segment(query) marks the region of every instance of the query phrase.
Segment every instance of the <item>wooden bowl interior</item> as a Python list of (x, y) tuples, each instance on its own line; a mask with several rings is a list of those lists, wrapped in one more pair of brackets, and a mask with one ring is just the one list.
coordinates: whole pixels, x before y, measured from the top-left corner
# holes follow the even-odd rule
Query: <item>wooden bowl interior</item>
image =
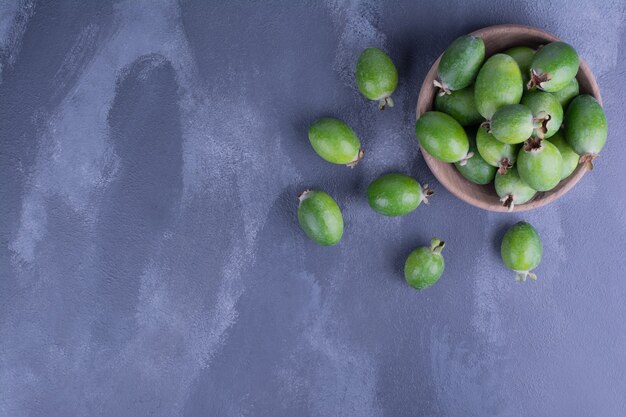
[[(496, 193), (493, 184), (479, 185), (472, 183), (464, 178), (453, 165), (436, 160), (423, 149), (421, 150), (427, 164), (438, 181), (455, 196), (468, 203), (477, 207), (492, 211), (507, 212), (507, 208), (502, 206)], [(485, 41), (487, 57), (515, 46), (527, 46), (535, 48), (543, 44), (559, 40), (553, 35), (535, 28), (519, 25), (501, 25), (488, 27), (471, 33), (480, 37)], [(538, 208), (555, 200), (570, 190), (582, 177), (586, 171), (583, 165), (579, 165), (571, 176), (560, 182), (558, 186), (547, 192), (540, 193), (529, 203), (515, 207), (513, 211), (518, 212)], [(427, 111), (432, 110), (435, 96), (437, 90), (432, 83), (436, 78), (440, 56), (433, 64), (422, 85), (417, 104), (417, 117)], [(602, 104), (600, 93), (597, 83), (587, 64), (581, 59), (579, 71), (577, 75), (581, 93), (591, 94)]]

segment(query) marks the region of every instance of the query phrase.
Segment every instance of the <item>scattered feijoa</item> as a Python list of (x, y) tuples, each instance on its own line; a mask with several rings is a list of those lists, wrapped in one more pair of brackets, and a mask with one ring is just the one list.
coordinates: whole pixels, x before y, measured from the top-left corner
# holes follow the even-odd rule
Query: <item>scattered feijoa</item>
[(535, 229), (529, 223), (523, 222), (518, 222), (507, 231), (504, 236), (501, 245), (501, 257), (505, 266), (515, 272), (517, 281), (525, 281), (528, 276), (533, 280), (537, 279), (536, 275), (530, 271), (537, 267), (541, 261), (542, 257), (542, 243), (539, 235)]
[(428, 202), (428, 197), (433, 194), (427, 185), (421, 187), (419, 183), (411, 177), (406, 175), (395, 173), (390, 173), (382, 176), (373, 181), (369, 186), (367, 190), (368, 201), (371, 208), (377, 212), (386, 216), (401, 216), (411, 212), (417, 208), (421, 202)]
[(298, 219), (301, 227), (307, 236), (312, 240), (322, 246), (329, 246), (336, 245), (342, 238), (344, 225), (341, 211), (334, 199), (324, 191), (307, 190), (299, 195)]
[(328, 162), (347, 165), (351, 167), (355, 166), (363, 156), (363, 151), (359, 139), (353, 130), (344, 122), (340, 120), (332, 118), (321, 118), (312, 124), (309, 128), (308, 133), (308, 137), (311, 144), (316, 153)]
[(431, 286), (437, 282), (443, 273), (445, 265), (444, 259), (441, 253), (446, 243), (436, 238), (432, 238), (430, 247), (421, 247), (414, 250), (408, 257), (405, 263), (404, 274), (407, 283), (414, 288), (419, 290), (427, 288)]
[(389, 56), (381, 50), (376, 48), (367, 48), (362, 53), (357, 61), (356, 72), (356, 79), (358, 87), (361, 93), (367, 98), (378, 102), (379, 109), (383, 110), (387, 107), (393, 107), (393, 101), (391, 97), (397, 86), (398, 80), (398, 74), (395, 66)]

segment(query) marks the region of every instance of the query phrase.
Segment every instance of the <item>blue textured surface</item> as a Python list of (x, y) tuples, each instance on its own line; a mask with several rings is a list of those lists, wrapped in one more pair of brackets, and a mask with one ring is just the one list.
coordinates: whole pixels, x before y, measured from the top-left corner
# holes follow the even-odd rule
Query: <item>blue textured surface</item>
[[(626, 5), (621, 1), (406, 1), (292, 2), (118, 1), (82, 0), (55, 2), (9, 1), (0, 3), (0, 416), (512, 416), (623, 417), (626, 413), (626, 237), (625, 119)], [(419, 153), (412, 126), (419, 85), (434, 59), (456, 36), (485, 26), (513, 22), (542, 27), (574, 45), (598, 77), (610, 125), (609, 141), (593, 172), (559, 202), (526, 214), (491, 214), (463, 204), (435, 182)], [(367, 184), (383, 172), (406, 172), (437, 189), (431, 203), (402, 218), (383, 218), (369, 209), (364, 195)], [(308, 241), (296, 224), (296, 195), (306, 187), (320, 187), (335, 197), (344, 211), (346, 231), (340, 246), (324, 249)], [(355, 170), (327, 164), (312, 152), (306, 137), (307, 124), (323, 114), (343, 118), (357, 130), (368, 153)], [(382, 113), (359, 95), (352, 76), (359, 51), (370, 45), (385, 48), (398, 66), (400, 77), (394, 109)], [(540, 280), (518, 285), (499, 260), (499, 240), (508, 226), (521, 219), (534, 223), (544, 241), (544, 261), (536, 271)], [(402, 282), (403, 260), (414, 247), (427, 244), (433, 235), (446, 240), (446, 271), (439, 284), (419, 294)]]

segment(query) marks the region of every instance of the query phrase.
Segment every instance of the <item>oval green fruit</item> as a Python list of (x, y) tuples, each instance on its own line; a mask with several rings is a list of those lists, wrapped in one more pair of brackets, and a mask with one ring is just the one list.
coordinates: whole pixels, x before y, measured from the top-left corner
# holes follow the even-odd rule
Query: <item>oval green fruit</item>
[(527, 140), (519, 153), (517, 161), (518, 172), (520, 176), (529, 186), (537, 191), (547, 191), (552, 189), (560, 182), (563, 169), (563, 160), (557, 148), (550, 141), (535, 138)]
[(408, 257), (405, 263), (404, 274), (407, 283), (414, 288), (420, 290), (431, 286), (438, 281), (443, 273), (445, 265), (444, 259), (441, 253), (445, 245), (445, 243), (436, 238), (433, 238), (430, 247), (421, 247), (414, 250)]
[(513, 210), (515, 205), (520, 205), (528, 202), (536, 195), (536, 191), (521, 179), (515, 167), (511, 167), (504, 175), (497, 175), (494, 182), (496, 192), (500, 198), (502, 205), (506, 207), (511, 211)]
[(379, 107), (382, 110), (388, 107), (393, 107), (393, 101), (390, 95), (395, 91), (398, 81), (398, 74), (395, 66), (387, 54), (381, 50), (376, 48), (367, 48), (362, 53), (357, 61), (356, 72), (356, 79), (359, 90), (367, 99), (378, 101)]
[(367, 192), (368, 201), (371, 208), (377, 212), (386, 216), (401, 216), (413, 211), (419, 206), (422, 201), (427, 202), (432, 192), (426, 184), (423, 189), (416, 180), (406, 175), (393, 173), (384, 175), (376, 179), (369, 186)]
[(525, 281), (528, 276), (533, 280), (537, 279), (536, 275), (530, 271), (537, 267), (541, 261), (542, 255), (542, 243), (538, 233), (529, 223), (523, 222), (518, 222), (507, 231), (504, 236), (501, 245), (501, 257), (506, 267), (516, 272), (516, 280), (521, 281)]
[(523, 93), (523, 85), (522, 76), (518, 65), (515, 60), (508, 55), (502, 54), (496, 54), (488, 59), (479, 71), (474, 88), (476, 105), (479, 112), (485, 119), (490, 120), (494, 113), (500, 108), (506, 105), (519, 103)]
[(483, 118), (478, 111), (475, 104), (474, 95), (474, 90), (473, 86), (462, 89), (453, 91), (449, 94), (437, 95), (435, 99), (435, 110), (443, 112), (451, 116), (463, 126), (477, 125), (483, 121)]
[(532, 111), (527, 107), (521, 104), (511, 104), (502, 107), (493, 114), (490, 124), (490, 129), (493, 136), (501, 142), (508, 144), (517, 144), (523, 142), (532, 136), (534, 125)]
[(347, 124), (340, 120), (332, 118), (321, 118), (315, 122), (309, 127), (308, 136), (310, 142), (317, 154), (327, 161), (336, 164), (344, 164), (353, 167), (359, 162), (363, 155), (363, 151), (359, 139), (355, 133)]
[(517, 46), (509, 49), (503, 52), (503, 53), (512, 57), (517, 63), (520, 69), (522, 76), (524, 84), (526, 84), (530, 79), (530, 67), (535, 54), (535, 50), (529, 47), (523, 46)]
[(562, 89), (550, 93), (555, 96), (561, 105), (564, 110), (572, 99), (579, 95), (579, 84), (576, 78), (572, 78)]
[(572, 100), (568, 108), (565, 118), (565, 137), (567, 141), (577, 154), (581, 155), (580, 162), (585, 164), (589, 169), (593, 168), (592, 161), (597, 158), (599, 153), (606, 143), (608, 132), (608, 127), (605, 114), (599, 103), (591, 95), (581, 95)]
[(579, 164), (579, 156), (566, 141), (563, 132), (559, 131), (552, 136), (548, 140), (556, 146), (563, 159), (563, 168), (561, 176), (561, 179), (565, 179), (571, 175)]
[(298, 219), (301, 227), (307, 236), (312, 240), (322, 246), (329, 246), (337, 244), (340, 241), (343, 234), (343, 218), (340, 209), (334, 199), (326, 193), (321, 191), (306, 190), (299, 196)]
[(516, 162), (519, 146), (516, 145), (506, 144), (497, 140), (493, 135), (489, 133), (485, 126), (481, 126), (478, 130), (476, 136), (476, 143), (479, 154), (488, 164), (497, 168), (499, 174), (503, 174)]
[(548, 138), (555, 134), (560, 128), (563, 122), (563, 109), (557, 98), (553, 94), (541, 91), (528, 91), (522, 98), (521, 103), (529, 108), (533, 115), (535, 124), (534, 135), (539, 137)]
[(465, 165), (462, 165), (458, 162), (454, 164), (464, 178), (476, 184), (483, 185), (490, 183), (494, 178), (497, 169), (484, 160), (477, 149), (475, 135), (468, 133), (468, 135), (470, 146), (469, 151), (474, 155), (469, 159), (468, 159)]
[(438, 78), (435, 82), (435, 86), (441, 88), (440, 94), (446, 94), (452, 91), (459, 90), (469, 86), (474, 80), (485, 58), (485, 45), (481, 38), (469, 35), (464, 35), (453, 41), (443, 54), (439, 63), (438, 70)]
[(579, 67), (579, 58), (574, 48), (568, 44), (563, 42), (552, 42), (538, 49), (532, 61), (530, 73), (530, 80), (528, 83), (528, 89), (539, 88), (548, 92), (555, 92), (565, 87), (577, 74)]
[(416, 123), (416, 134), (420, 144), (429, 154), (435, 158), (445, 162), (452, 163), (460, 161), (462, 163), (472, 156), (468, 154), (469, 148), (469, 142), (466, 134), (462, 126), (452, 117), (444, 113), (436, 111), (431, 111), (423, 113)]

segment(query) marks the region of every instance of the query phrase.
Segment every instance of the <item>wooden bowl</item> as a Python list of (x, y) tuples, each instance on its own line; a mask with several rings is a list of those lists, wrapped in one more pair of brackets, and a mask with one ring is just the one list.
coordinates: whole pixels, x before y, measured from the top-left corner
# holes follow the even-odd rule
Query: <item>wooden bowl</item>
[[(458, 198), (474, 206), (490, 211), (507, 212), (507, 208), (502, 206), (496, 193), (493, 183), (486, 185), (477, 185), (465, 179), (458, 171), (454, 165), (437, 160), (430, 155), (422, 148), (421, 151), (427, 164), (434, 175), (442, 185)], [(479, 36), (484, 40), (487, 57), (515, 46), (528, 46), (536, 48), (540, 45), (560, 40), (551, 34), (536, 28), (521, 25), (507, 24), (488, 27), (472, 32), (471, 35)], [(586, 172), (584, 165), (579, 165), (569, 177), (563, 180), (552, 190), (545, 192), (538, 193), (533, 200), (525, 204), (515, 206), (512, 212), (518, 212), (534, 209), (545, 205), (557, 199), (574, 187)], [(437, 76), (437, 71), (441, 55), (431, 67), (422, 85), (419, 95), (416, 114), (418, 119), (424, 112), (432, 110), (435, 96), (438, 89), (432, 84)], [(580, 58), (580, 66), (577, 76), (580, 92), (592, 95), (602, 106), (602, 101), (598, 85), (595, 78), (584, 60)]]

